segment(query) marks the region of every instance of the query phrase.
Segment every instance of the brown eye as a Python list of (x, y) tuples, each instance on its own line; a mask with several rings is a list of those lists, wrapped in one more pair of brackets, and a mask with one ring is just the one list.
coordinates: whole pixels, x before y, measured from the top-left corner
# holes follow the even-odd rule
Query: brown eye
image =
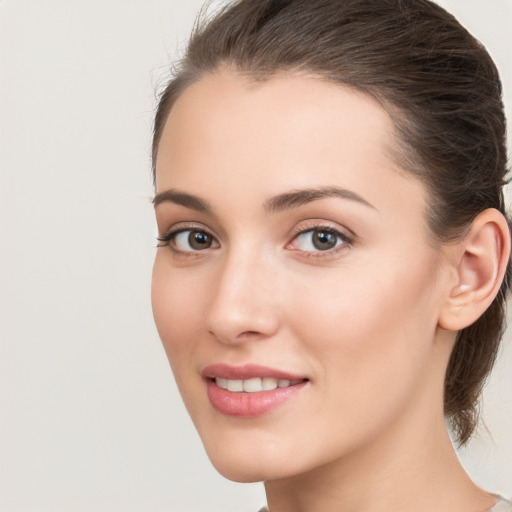
[(293, 248), (305, 252), (325, 252), (340, 246), (350, 244), (350, 240), (344, 234), (334, 230), (325, 228), (318, 228), (314, 229), (310, 229), (299, 234), (295, 239), (293, 243)]
[(338, 243), (338, 236), (334, 233), (329, 231), (315, 230), (312, 236), (311, 242), (314, 248), (320, 251), (328, 250), (334, 248)]
[(195, 250), (201, 250), (206, 249), (211, 247), (212, 243), (212, 237), (208, 234), (204, 232), (198, 231), (190, 231), (188, 237), (188, 243), (191, 248)]
[(182, 229), (169, 234), (163, 237), (157, 239), (164, 244), (158, 247), (168, 246), (176, 252), (180, 252), (187, 253), (204, 251), (208, 249), (215, 249), (220, 246), (216, 239), (209, 233), (200, 229)]

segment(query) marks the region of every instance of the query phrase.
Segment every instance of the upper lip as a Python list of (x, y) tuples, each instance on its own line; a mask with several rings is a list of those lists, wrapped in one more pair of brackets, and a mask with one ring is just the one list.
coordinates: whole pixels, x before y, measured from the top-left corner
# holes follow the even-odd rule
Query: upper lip
[(206, 366), (201, 373), (204, 378), (213, 378), (217, 377), (229, 379), (243, 380), (260, 377), (261, 378), (269, 377), (277, 379), (284, 379), (292, 381), (307, 379), (302, 375), (293, 374), (285, 371), (255, 364), (248, 364), (240, 366), (233, 366), (228, 364), (220, 363)]

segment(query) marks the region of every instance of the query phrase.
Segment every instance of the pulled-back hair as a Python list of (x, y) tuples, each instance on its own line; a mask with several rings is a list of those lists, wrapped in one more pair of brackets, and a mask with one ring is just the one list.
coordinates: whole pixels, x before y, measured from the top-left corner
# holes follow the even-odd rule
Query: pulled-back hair
[[(159, 143), (169, 111), (183, 90), (206, 74), (228, 67), (255, 81), (268, 79), (278, 72), (304, 72), (328, 81), (357, 88), (376, 98), (392, 117), (400, 146), (395, 158), (400, 167), (418, 177), (426, 186), (429, 196), (428, 222), (433, 239), (436, 243), (448, 243), (463, 239), (474, 217), (487, 208), (495, 208), (506, 216), (503, 189), (506, 178), (506, 133), (499, 75), (493, 62), (484, 47), (461, 26), (453, 16), (429, 0), (238, 0), (230, 3), (210, 18), (196, 24), (183, 59), (178, 64), (171, 79), (161, 94), (155, 118), (152, 156), (154, 171)], [(483, 385), (494, 363), (505, 324), (505, 298), (510, 285), (511, 269), (509, 262), (505, 279), (497, 296), (485, 313), (473, 324), (458, 333), (445, 378), (444, 409), (458, 443), (464, 444), (473, 432), (478, 421), (478, 403)]]

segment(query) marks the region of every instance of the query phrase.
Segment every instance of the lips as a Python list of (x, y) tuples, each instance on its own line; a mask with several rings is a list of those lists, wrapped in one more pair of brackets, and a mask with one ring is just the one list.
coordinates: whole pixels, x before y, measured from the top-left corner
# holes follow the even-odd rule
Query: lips
[(309, 383), (307, 378), (270, 368), (257, 365), (247, 365), (238, 367), (222, 364), (207, 366), (202, 373), (206, 380), (208, 397), (212, 406), (224, 415), (242, 417), (247, 418), (262, 415), (287, 402), (297, 395)]
[(242, 380), (254, 378), (259, 378), (270, 377), (280, 380), (280, 379), (293, 381), (296, 380), (303, 380), (306, 378), (300, 375), (296, 375), (280, 370), (258, 365), (250, 364), (239, 366), (233, 366), (225, 364), (214, 364), (204, 368), (202, 372), (203, 377), (214, 378), (219, 377), (229, 379)]

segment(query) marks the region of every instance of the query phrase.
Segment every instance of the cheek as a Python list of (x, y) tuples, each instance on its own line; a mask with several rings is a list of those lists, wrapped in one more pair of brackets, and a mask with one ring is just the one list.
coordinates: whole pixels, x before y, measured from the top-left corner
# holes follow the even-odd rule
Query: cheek
[(201, 299), (202, 294), (198, 293), (198, 289), (195, 284), (188, 279), (182, 273), (174, 271), (166, 261), (165, 254), (158, 252), (154, 263), (151, 294), (153, 314), (156, 326), (175, 376), (179, 380), (176, 370), (184, 366), (188, 369), (190, 363), (186, 361), (191, 358), (194, 347), (194, 343), (201, 328), (202, 311), (203, 305)]
[(205, 303), (202, 283), (198, 283), (185, 272), (178, 271), (170, 266), (166, 260), (165, 254), (162, 250), (157, 255), (154, 263), (151, 294), (154, 319), (177, 385), (185, 405), (192, 419), (197, 418), (196, 408), (204, 405), (205, 396), (202, 387), (197, 385), (197, 355), (199, 351), (203, 325)]
[(336, 344), (341, 349), (345, 348), (348, 352), (361, 350), (368, 344), (382, 345), (381, 338), (392, 333), (400, 338), (413, 328), (415, 332), (421, 323), (435, 325), (435, 306), (432, 285), (433, 277), (422, 269), (414, 270), (386, 269), (385, 273), (376, 268), (362, 272), (350, 267), (312, 279), (309, 275), (300, 283), (291, 284), (291, 288), (304, 290), (301, 294), (290, 294), (291, 302), (291, 316), (295, 321), (297, 336), (302, 331), (316, 332), (319, 340), (325, 338)]
[(361, 422), (372, 416), (367, 409), (389, 411), (409, 394), (421, 385), (420, 381), (428, 372), (436, 324), (434, 295), (432, 291), (431, 278), (419, 264), (409, 269), (386, 269), (385, 273), (375, 266), (370, 272), (358, 272), (356, 268), (342, 270), (327, 283), (317, 281), (315, 286), (309, 286), (292, 305), (295, 335), (302, 339), (306, 352), (313, 361), (329, 396), (339, 404), (341, 410), (361, 410)]

